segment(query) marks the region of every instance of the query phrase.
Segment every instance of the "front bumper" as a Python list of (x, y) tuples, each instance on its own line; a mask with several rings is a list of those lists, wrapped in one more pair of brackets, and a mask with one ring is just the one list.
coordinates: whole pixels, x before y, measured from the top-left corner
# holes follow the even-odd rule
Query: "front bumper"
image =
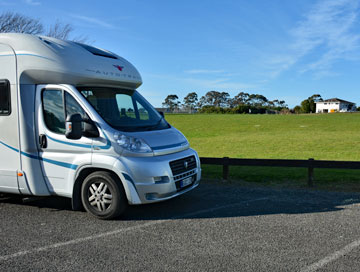
[[(133, 188), (126, 188), (128, 199), (130, 204), (141, 204), (157, 202), (169, 199), (185, 193), (197, 187), (201, 178), (200, 160), (196, 152), (192, 149), (188, 149), (183, 151), (171, 154), (161, 156), (149, 157), (121, 157), (119, 160), (126, 172), (122, 172), (123, 177), (126, 181), (127, 185)], [(169, 163), (169, 162), (189, 157), (194, 156), (196, 160), (196, 168), (190, 169), (174, 176)]]

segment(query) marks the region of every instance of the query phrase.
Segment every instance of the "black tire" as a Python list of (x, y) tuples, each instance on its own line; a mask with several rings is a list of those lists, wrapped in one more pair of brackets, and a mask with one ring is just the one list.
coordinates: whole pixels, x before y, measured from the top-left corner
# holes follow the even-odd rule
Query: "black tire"
[(87, 176), (83, 182), (81, 189), (81, 197), (83, 205), (86, 211), (96, 217), (100, 219), (112, 219), (117, 217), (121, 215), (126, 209), (128, 204), (124, 189), (119, 178), (115, 175), (108, 172), (102, 171), (94, 172)]

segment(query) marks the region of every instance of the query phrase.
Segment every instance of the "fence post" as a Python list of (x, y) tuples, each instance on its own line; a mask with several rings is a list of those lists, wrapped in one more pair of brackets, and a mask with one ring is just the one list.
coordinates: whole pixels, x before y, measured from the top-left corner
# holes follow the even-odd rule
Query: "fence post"
[(308, 176), (308, 185), (309, 187), (313, 187), (314, 183), (313, 185), (314, 175), (314, 168), (312, 163), (314, 160), (313, 158), (309, 158)]
[(223, 182), (224, 182), (228, 181), (229, 171), (229, 157), (224, 157), (223, 160)]

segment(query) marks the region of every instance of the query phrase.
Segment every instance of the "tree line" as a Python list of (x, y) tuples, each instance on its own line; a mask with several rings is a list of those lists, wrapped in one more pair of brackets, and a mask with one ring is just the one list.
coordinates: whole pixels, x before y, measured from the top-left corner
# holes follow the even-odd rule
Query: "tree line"
[(323, 100), (320, 94), (315, 94), (305, 99), (298, 105), (293, 108), (289, 108), (285, 101), (277, 99), (271, 100), (260, 94), (252, 94), (245, 92), (239, 92), (235, 97), (231, 98), (228, 92), (209, 91), (203, 96), (199, 98), (196, 92), (191, 92), (184, 97), (182, 103), (176, 94), (171, 94), (167, 96), (162, 104), (165, 107), (171, 112), (187, 112), (191, 113), (195, 112), (204, 113), (286, 113), (284, 114), (293, 113), (315, 113), (316, 109), (316, 102)]
[(196, 92), (191, 92), (185, 96), (182, 102), (181, 102), (176, 94), (171, 94), (166, 97), (163, 103), (164, 107), (168, 108), (170, 112), (189, 112), (212, 113), (266, 113), (285, 112), (289, 110), (288, 106), (284, 100), (277, 100), (279, 99), (271, 100), (267, 99), (264, 95), (258, 94), (252, 94), (245, 92), (240, 92), (232, 98), (230, 96), (228, 92), (209, 91), (203, 96), (199, 98)]

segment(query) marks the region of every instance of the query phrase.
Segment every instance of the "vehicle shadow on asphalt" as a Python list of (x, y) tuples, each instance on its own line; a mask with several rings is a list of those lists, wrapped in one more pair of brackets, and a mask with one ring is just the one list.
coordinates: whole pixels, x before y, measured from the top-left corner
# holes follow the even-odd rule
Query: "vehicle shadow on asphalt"
[(42, 208), (54, 211), (60, 211), (65, 210), (72, 211), (71, 201), (69, 198), (57, 197), (21, 197), (17, 195), (2, 195), (4, 196), (0, 196), (0, 203), (5, 203), (15, 205)]
[[(249, 188), (236, 185), (210, 184), (202, 184), (198, 188), (188, 193), (173, 199), (157, 203), (142, 205), (129, 206), (127, 210), (121, 217), (115, 220), (130, 221), (180, 219), (205, 218), (220, 218), (253, 216), (277, 214), (297, 214), (327, 212), (343, 210), (345, 206), (356, 204), (360, 204), (360, 193), (346, 193), (300, 190), (257, 188), (253, 187)], [(78, 211), (72, 211), (70, 199), (58, 197), (26, 198), (22, 201), (17, 197), (0, 198), (0, 203), (8, 203), (14, 205), (21, 205), (53, 211), (70, 211), (76, 213), (82, 213)]]

